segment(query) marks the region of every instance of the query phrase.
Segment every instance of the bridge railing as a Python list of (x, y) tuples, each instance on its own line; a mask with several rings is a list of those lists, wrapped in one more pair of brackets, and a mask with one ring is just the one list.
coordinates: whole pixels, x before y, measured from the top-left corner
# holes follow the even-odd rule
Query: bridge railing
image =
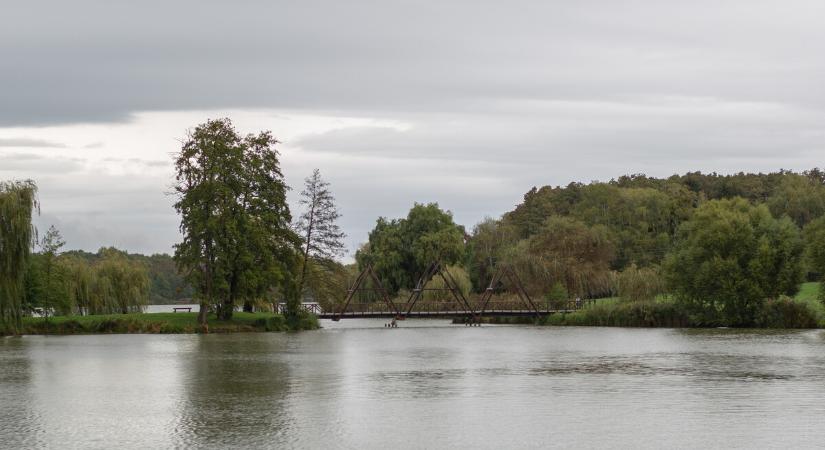
[[(467, 309), (457, 302), (424, 302), (420, 301), (415, 303), (411, 311), (417, 313), (462, 312)], [(491, 300), (486, 304), (485, 312), (506, 311), (532, 311), (532, 307), (519, 300)], [(371, 303), (350, 303), (346, 312), (351, 314), (372, 313), (390, 313), (395, 312), (386, 304), (382, 302), (373, 302)], [(556, 303), (549, 305), (545, 302), (537, 303), (536, 307), (539, 311), (578, 310), (593, 300), (571, 300), (561, 303)], [(482, 302), (476, 299), (467, 300), (474, 312), (481, 312)], [(407, 312), (407, 305), (403, 303), (395, 303), (402, 314)], [(340, 304), (332, 311), (326, 311), (332, 313), (340, 312)]]
[[(444, 312), (462, 312), (466, 309), (457, 302), (434, 302), (430, 301), (424, 302), (419, 301), (414, 306), (411, 312), (429, 312), (433, 313)], [(504, 300), (491, 300), (486, 304), (485, 312), (506, 311), (528, 311), (532, 309), (528, 304), (516, 299), (506, 299)], [(596, 301), (587, 299), (571, 300), (565, 302), (549, 304), (543, 301), (535, 304), (539, 311), (569, 310), (577, 310)], [(369, 303), (350, 303), (347, 309), (347, 313), (390, 313), (394, 312), (385, 302), (371, 302)], [(340, 304), (331, 311), (327, 311), (319, 303), (301, 303), (301, 310), (314, 314), (335, 313), (339, 312)], [(481, 311), (482, 303), (479, 299), (471, 299), (467, 301), (476, 313)], [(286, 303), (278, 303), (277, 313), (286, 313)], [(402, 303), (395, 303), (402, 313), (406, 313), (406, 305)]]
[[(323, 314), (324, 311), (320, 304), (316, 303), (302, 303), (300, 307), (303, 311), (314, 314)], [(276, 313), (282, 314), (286, 313), (287, 309), (286, 303), (278, 303), (276, 307)]]

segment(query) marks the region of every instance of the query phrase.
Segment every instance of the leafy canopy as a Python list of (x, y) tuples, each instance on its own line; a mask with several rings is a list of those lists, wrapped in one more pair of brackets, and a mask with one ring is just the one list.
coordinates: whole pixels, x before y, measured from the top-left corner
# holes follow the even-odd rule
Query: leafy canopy
[(677, 299), (692, 314), (694, 323), (710, 325), (745, 326), (755, 325), (765, 300), (795, 293), (802, 278), (800, 262), (803, 247), (798, 229), (789, 218), (774, 219), (765, 205), (754, 206), (742, 198), (708, 201), (698, 208), (692, 219), (680, 228), (677, 244), (665, 263), (666, 280)]
[(437, 203), (423, 204), (416, 203), (409, 212), (406, 218), (390, 220), (379, 218), (375, 227), (369, 234), (369, 242), (357, 252), (356, 257), (359, 267), (363, 269), (367, 264), (371, 264), (389, 292), (394, 293), (403, 288), (412, 289), (417, 280), (431, 262), (438, 261), (446, 265), (453, 265), (463, 260), (465, 253), (463, 227), (455, 224), (451, 213), (440, 209)]

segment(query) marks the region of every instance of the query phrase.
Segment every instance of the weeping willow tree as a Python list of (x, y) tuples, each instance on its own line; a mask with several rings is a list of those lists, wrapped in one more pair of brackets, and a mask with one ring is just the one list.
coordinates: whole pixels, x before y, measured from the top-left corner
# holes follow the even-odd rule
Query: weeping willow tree
[(104, 258), (95, 266), (93, 285), (94, 302), (106, 313), (120, 313), (125, 314), (133, 312), (142, 312), (144, 307), (148, 304), (149, 286), (150, 282), (147, 269), (138, 262), (130, 261), (123, 252), (111, 248), (100, 251)]
[(37, 188), (32, 180), (20, 181), (0, 182), (0, 325), (7, 330), (16, 333), (21, 327), (22, 304), (25, 272), (32, 249), (36, 239), (36, 231), (31, 222), (33, 213), (39, 208), (36, 196)]
[[(425, 284), (425, 289), (435, 289), (433, 290), (425, 290), (423, 297), (425, 301), (449, 302), (454, 300), (453, 294), (447, 290), (448, 286), (441, 276), (436, 275)], [(445, 273), (450, 279), (450, 283), (455, 283), (455, 287), (460, 291), (463, 296), (467, 297), (472, 289), (472, 284), (468, 273), (460, 266), (455, 265), (444, 268)]]
[(610, 262), (614, 256), (614, 249), (605, 227), (597, 226), (590, 227), (579, 221), (565, 217), (551, 216), (537, 234), (519, 242), (504, 255), (504, 260), (513, 266), (523, 282), (527, 290), (535, 295), (543, 296), (549, 292), (556, 283), (560, 283), (569, 295), (592, 297), (603, 295), (611, 290)]
[(315, 302), (318, 302), (324, 310), (333, 311), (345, 297), (350, 284), (349, 276), (350, 274), (345, 266), (333, 260), (317, 260), (309, 258), (305, 263), (305, 283), (303, 289), (305, 294), (309, 294)]

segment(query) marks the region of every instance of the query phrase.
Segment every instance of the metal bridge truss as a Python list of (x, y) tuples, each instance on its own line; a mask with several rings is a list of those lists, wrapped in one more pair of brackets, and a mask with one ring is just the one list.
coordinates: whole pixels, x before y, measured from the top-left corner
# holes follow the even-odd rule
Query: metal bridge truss
[[(432, 262), (418, 280), (406, 303), (400, 309), (390, 298), (371, 265), (369, 265), (362, 270), (349, 290), (341, 308), (337, 313), (332, 313), (332, 320), (337, 321), (344, 317), (385, 317), (389, 316), (402, 321), (408, 316), (422, 315), (429, 316), (440, 314), (451, 315), (464, 315), (467, 319), (467, 323), (475, 324), (480, 323), (480, 317), (485, 314), (512, 314), (516, 311), (487, 310), (496, 290), (503, 286), (511, 287), (522, 302), (538, 318), (542, 313), (524, 288), (522, 282), (512, 267), (504, 265), (498, 266), (487, 288), (475, 304), (480, 308), (476, 311), (459, 288), (455, 279), (440, 262)], [(423, 298), (425, 291), (449, 291), (458, 308), (447, 311), (440, 309), (434, 311), (429, 308), (433, 305), (425, 304), (426, 308), (421, 311), (413, 311), (414, 306)], [(387, 308), (372, 312), (346, 313), (354, 296), (361, 292), (373, 292), (378, 294)], [(440, 276), (444, 287), (439, 288), (427, 287), (428, 282)], [(371, 287), (367, 286), (369, 282), (373, 283)]]
[[(419, 279), (406, 304), (406, 311), (402, 319), (411, 313), (414, 306), (421, 298), (425, 291), (449, 291), (458, 304), (465, 309), (463, 310), (473, 322), (478, 322), (478, 318), (472, 307), (459, 288), (455, 280), (449, 272), (444, 269), (440, 262), (432, 262)], [(440, 276), (444, 283), (445, 288), (427, 288), (426, 285), (436, 276)]]
[[(331, 319), (335, 321), (339, 321), (346, 310), (355, 294), (359, 292), (375, 292), (379, 294), (384, 303), (388, 306), (389, 310), (395, 313), (397, 317), (401, 317), (401, 313), (398, 307), (391, 300), (386, 290), (375, 273), (371, 265), (367, 265), (367, 267), (360, 272), (353, 285), (348, 291), (343, 306), (338, 314)], [(374, 287), (367, 287), (363, 284), (368, 280), (372, 280)]]

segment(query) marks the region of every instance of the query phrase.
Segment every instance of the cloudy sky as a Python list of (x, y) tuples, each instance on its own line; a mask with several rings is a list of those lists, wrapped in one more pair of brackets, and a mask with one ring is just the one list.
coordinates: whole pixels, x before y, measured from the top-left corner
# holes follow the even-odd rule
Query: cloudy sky
[(210, 118), (229, 116), (243, 133), (269, 129), (281, 140), (282, 163), (294, 202), (302, 180), (316, 166), (333, 185), (351, 251), (364, 240), (378, 216), (401, 217), (414, 202), (438, 202), (466, 226), (511, 209), (531, 186), (607, 179), (631, 172), (662, 176), (690, 170), (728, 172), (810, 168), (825, 165), (825, 1), (702, 0), (450, 1), (204, 1), (5, 1), (0, 16), (0, 179), (32, 178), (39, 184), (42, 211), (36, 222), (41, 229), (55, 223), (72, 248), (95, 250), (105, 244), (140, 252), (168, 252), (179, 237), (169, 189), (172, 173), (171, 159), (187, 129)]

